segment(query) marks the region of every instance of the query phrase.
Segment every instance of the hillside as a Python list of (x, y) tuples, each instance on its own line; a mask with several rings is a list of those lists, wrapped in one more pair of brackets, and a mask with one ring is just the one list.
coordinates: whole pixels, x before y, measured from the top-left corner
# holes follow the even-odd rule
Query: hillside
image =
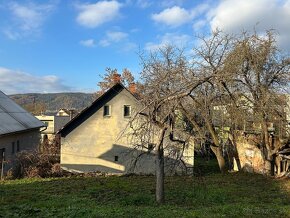
[(93, 102), (94, 98), (93, 94), (89, 93), (50, 93), (44, 94), (34, 93), (31, 93), (27, 94), (20, 94), (10, 95), (9, 97), (11, 98), (20, 105), (30, 112), (36, 114), (42, 111), (55, 111), (61, 108), (74, 108), (80, 111), (84, 108), (88, 106)]

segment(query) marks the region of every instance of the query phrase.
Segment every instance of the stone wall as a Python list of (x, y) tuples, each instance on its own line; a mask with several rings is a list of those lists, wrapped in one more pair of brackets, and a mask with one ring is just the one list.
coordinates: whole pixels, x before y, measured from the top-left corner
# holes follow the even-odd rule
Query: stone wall
[[(263, 158), (261, 150), (255, 145), (251, 143), (246, 140), (240, 140), (237, 144), (237, 150), (242, 170), (248, 172), (263, 173), (261, 174), (269, 173), (270, 168), (269, 167), (265, 165), (265, 162)], [(234, 170), (238, 170), (236, 160), (235, 161), (235, 165)]]

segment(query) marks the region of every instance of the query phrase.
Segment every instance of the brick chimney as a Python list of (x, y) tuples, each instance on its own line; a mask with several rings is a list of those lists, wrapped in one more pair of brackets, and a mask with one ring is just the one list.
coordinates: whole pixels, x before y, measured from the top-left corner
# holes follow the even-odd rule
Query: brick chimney
[(129, 91), (133, 94), (137, 93), (136, 92), (136, 84), (134, 83), (130, 83), (129, 87)]
[(121, 83), (121, 75), (116, 73), (114, 73), (113, 76), (113, 80), (115, 84), (120, 83)]

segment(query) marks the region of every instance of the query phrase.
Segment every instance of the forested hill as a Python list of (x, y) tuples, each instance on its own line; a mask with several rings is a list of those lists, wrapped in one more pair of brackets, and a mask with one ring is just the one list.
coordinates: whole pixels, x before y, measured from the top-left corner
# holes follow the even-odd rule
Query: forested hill
[(93, 93), (49, 93), (45, 94), (33, 93), (27, 94), (21, 94), (9, 95), (10, 98), (30, 112), (37, 114), (42, 111), (55, 111), (61, 108), (67, 108), (69, 109), (74, 108), (79, 111), (88, 106), (93, 102), (94, 98)]

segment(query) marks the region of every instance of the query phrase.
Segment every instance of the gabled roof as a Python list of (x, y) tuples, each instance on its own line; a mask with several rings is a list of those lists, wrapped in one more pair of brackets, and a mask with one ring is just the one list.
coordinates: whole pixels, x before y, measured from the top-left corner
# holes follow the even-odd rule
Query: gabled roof
[(113, 86), (107, 91), (93, 102), (90, 106), (86, 108), (75, 117), (62, 128), (58, 133), (65, 137), (67, 135), (85, 121), (101, 108), (108, 102), (120, 93), (124, 89), (128, 91), (136, 100), (138, 100), (136, 95), (132, 94), (123, 84), (119, 83), (118, 83)]
[(10, 134), (12, 133), (24, 131), (31, 129), (34, 129), (39, 128), (44, 126), (44, 124), (32, 115), (17, 104), (7, 96), (1, 91), (0, 92), (0, 135)]

